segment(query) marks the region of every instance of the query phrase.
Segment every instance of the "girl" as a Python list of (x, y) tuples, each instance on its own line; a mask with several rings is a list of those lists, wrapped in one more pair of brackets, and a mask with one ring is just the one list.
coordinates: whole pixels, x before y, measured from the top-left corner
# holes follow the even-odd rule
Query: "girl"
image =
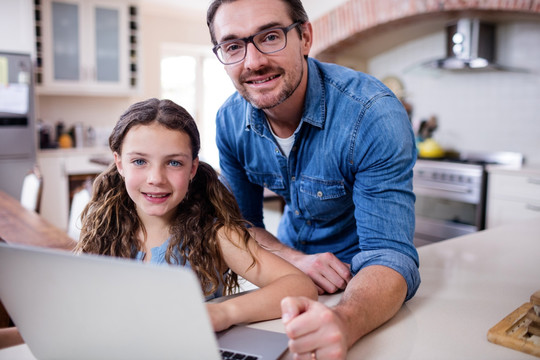
[(186, 110), (169, 100), (150, 99), (133, 105), (120, 117), (108, 141), (114, 156), (114, 163), (95, 180), (92, 199), (82, 214), (82, 232), (76, 251), (127, 258), (134, 258), (145, 262), (162, 263), (191, 267), (199, 277), (206, 299), (233, 293), (238, 287), (238, 275), (258, 286), (259, 290), (219, 303), (207, 304), (214, 330), (219, 331), (238, 323), (245, 323), (280, 317), (280, 300), (286, 296), (302, 295), (315, 299), (318, 293), (311, 280), (299, 270), (281, 258), (261, 248), (251, 236), (242, 217), (234, 197), (220, 181), (214, 169), (198, 159), (200, 140), (196, 124)]

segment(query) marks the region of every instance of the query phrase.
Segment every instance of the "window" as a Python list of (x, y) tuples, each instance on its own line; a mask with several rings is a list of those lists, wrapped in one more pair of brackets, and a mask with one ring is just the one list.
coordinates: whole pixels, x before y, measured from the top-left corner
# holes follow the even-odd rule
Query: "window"
[(215, 116), (218, 109), (223, 103), (235, 90), (221, 63), (217, 60), (209, 47), (198, 47), (191, 45), (168, 44), (163, 46), (161, 60), (161, 98), (172, 100), (185, 108), (194, 118), (197, 123), (201, 138), (201, 145), (200, 158), (214, 167), (219, 168), (219, 156), (215, 141)]

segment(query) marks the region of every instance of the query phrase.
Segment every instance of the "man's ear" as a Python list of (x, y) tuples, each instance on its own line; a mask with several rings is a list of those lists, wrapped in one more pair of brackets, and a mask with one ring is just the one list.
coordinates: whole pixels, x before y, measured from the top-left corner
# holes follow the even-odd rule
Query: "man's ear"
[(302, 51), (304, 56), (310, 55), (309, 54), (309, 52), (311, 48), (313, 39), (313, 33), (312, 26), (311, 22), (306, 22), (300, 26), (300, 28), (302, 35), (301, 42), (302, 40)]

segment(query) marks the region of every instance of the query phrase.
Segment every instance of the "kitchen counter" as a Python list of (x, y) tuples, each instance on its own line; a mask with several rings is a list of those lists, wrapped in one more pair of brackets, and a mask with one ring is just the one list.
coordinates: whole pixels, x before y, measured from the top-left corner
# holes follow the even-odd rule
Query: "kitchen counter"
[(520, 220), (540, 217), (540, 165), (527, 165), (519, 167), (512, 167), (491, 165), (486, 168), (489, 174), (487, 188), (486, 211), (486, 227), (488, 228), (508, 224)]
[(43, 149), (37, 152), (37, 159), (44, 181), (41, 206), (41, 214), (48, 221), (60, 229), (67, 231), (70, 212), (71, 200), (80, 185), (87, 179), (92, 179), (108, 167), (107, 162), (101, 160), (105, 159), (112, 162), (113, 158), (111, 151), (108, 147), (91, 147), (56, 149)]
[[(536, 358), (530, 355), (487, 341), (487, 331), (524, 303), (529, 301), (531, 294), (540, 289), (540, 218), (491, 229), (425, 246), (418, 249), (420, 260), (421, 285), (415, 297), (405, 304), (394, 318), (359, 341), (351, 349), (347, 359), (413, 359), (417, 360), (448, 359), (510, 359), (515, 360)], [(0, 350), (0, 359), (34, 359), (25, 345)], [(283, 326), (279, 319), (250, 325), (256, 327), (283, 332)], [(320, 297), (320, 301), (330, 305), (338, 302), (341, 294)], [(285, 354), (284, 359), (292, 359), (291, 354)]]
[(533, 356), (488, 342), (487, 331), (524, 303), (529, 301), (531, 295), (540, 288), (540, 218), (534, 219), (495, 228), (425, 246), (418, 249), (422, 282), (416, 296), (405, 304), (393, 319), (357, 343), (351, 351), (349, 359), (492, 359), (533, 359)]

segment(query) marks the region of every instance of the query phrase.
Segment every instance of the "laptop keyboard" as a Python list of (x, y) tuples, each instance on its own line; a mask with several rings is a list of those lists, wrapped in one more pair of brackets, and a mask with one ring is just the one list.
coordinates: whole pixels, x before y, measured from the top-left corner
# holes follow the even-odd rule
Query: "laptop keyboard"
[(235, 352), (227, 350), (220, 350), (222, 359), (225, 360), (254, 360), (261, 359), (257, 356), (244, 354), (243, 353)]

